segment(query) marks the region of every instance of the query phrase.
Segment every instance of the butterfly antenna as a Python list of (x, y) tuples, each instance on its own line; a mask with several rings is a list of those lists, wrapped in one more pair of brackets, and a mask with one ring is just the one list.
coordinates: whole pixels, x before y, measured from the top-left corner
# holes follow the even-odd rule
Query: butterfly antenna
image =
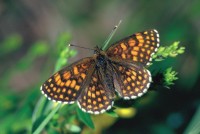
[(67, 45), (69, 46), (73, 46), (79, 48), (91, 50), (96, 50), (94, 49), (88, 48), (79, 46), (72, 44)]
[(102, 46), (102, 50), (105, 50), (107, 47), (110, 41), (114, 35), (120, 24), (121, 24), (122, 20), (120, 20), (118, 24), (114, 27), (108, 37), (104, 43), (103, 48)]

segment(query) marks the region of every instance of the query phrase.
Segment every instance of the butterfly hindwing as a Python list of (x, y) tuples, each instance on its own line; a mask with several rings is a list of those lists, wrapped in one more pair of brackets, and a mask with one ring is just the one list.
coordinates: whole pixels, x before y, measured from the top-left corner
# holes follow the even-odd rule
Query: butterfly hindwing
[(69, 66), (64, 68), (53, 75), (41, 86), (41, 90), (42, 92), (48, 99), (53, 100), (59, 102), (70, 103), (74, 103), (74, 101), (76, 101), (85, 85), (86, 82), (88, 78), (91, 74), (94, 69), (95, 62), (94, 59), (89, 57), (90, 58), (85, 58), (80, 60)]
[(85, 90), (80, 96), (78, 99), (78, 104), (81, 109), (85, 112), (91, 113), (94, 114), (99, 114), (104, 112), (111, 108), (114, 102), (113, 98), (112, 98), (108, 95), (110, 94), (105, 91), (108, 91), (109, 93), (109, 89), (104, 89), (107, 88), (103, 82), (103, 80), (102, 80), (99, 72), (97, 71), (99, 70), (95, 70), (92, 76), (91, 77), (90, 83), (88, 83), (88, 85)]
[(149, 88), (151, 81), (151, 73), (146, 69), (140, 65), (131, 65), (115, 64), (114, 67), (115, 69), (117, 82), (119, 86), (120, 87), (116, 89), (120, 96), (124, 99), (134, 99), (141, 96), (145, 93), (146, 93), (148, 88)]
[(112, 45), (111, 46), (106, 52), (108, 56), (108, 57), (121, 60), (133, 61), (134, 62), (139, 62), (144, 65), (148, 65), (151, 60), (151, 56), (156, 52), (158, 47), (159, 47), (159, 35), (157, 31), (155, 30), (147, 30), (149, 31), (140, 32), (132, 35), (117, 42)]

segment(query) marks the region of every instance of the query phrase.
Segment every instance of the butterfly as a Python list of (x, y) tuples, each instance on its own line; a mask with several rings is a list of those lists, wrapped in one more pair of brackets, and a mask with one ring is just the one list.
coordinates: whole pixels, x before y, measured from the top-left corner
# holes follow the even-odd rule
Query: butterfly
[(103, 113), (110, 109), (113, 106), (116, 95), (126, 100), (135, 99), (141, 96), (146, 93), (152, 81), (151, 72), (146, 68), (150, 63), (152, 59), (152, 55), (156, 52), (159, 46), (159, 35), (157, 30), (154, 29), (136, 33), (117, 42), (113, 44), (105, 51), (101, 50), (100, 48), (96, 47), (93, 56), (84, 58), (62, 69), (51, 76), (40, 88), (43, 94), (50, 100), (66, 104), (71, 104), (76, 102), (81, 110), (88, 113), (94, 114), (98, 114)]

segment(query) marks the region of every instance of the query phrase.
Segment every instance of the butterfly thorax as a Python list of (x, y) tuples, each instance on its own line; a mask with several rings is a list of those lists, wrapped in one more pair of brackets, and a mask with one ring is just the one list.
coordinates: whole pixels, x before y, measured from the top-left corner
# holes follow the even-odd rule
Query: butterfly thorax
[(109, 98), (113, 98), (114, 96), (114, 94), (115, 90), (113, 82), (113, 72), (111, 66), (110, 61), (105, 52), (101, 50), (98, 47), (95, 52), (96, 60), (96, 69), (98, 73), (99, 71), (99, 75), (105, 86), (106, 87), (105, 90), (110, 90), (106, 92), (108, 93), (107, 94)]
[(96, 59), (96, 68), (105, 68), (107, 65), (107, 58), (105, 52), (100, 49), (97, 47), (94, 52)]

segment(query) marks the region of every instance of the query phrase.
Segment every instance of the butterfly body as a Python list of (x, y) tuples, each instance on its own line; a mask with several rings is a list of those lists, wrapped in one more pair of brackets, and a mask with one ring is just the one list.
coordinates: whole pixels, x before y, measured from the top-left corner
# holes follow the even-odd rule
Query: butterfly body
[(141, 96), (146, 93), (152, 81), (151, 78), (151, 73), (145, 68), (149, 64), (151, 60), (151, 56), (156, 52), (159, 45), (159, 36), (157, 30), (150, 30), (141, 32), (134, 34), (119, 41), (113, 44), (105, 51), (103, 51), (97, 47), (95, 50), (94, 55), (91, 57), (84, 58), (64, 68), (53, 75), (41, 86), (41, 90), (44, 95), (49, 99), (55, 101), (70, 104), (76, 102), (81, 109), (85, 112), (93, 114), (98, 114), (103, 113), (111, 108), (114, 104), (115, 92), (124, 99), (134, 99)]

